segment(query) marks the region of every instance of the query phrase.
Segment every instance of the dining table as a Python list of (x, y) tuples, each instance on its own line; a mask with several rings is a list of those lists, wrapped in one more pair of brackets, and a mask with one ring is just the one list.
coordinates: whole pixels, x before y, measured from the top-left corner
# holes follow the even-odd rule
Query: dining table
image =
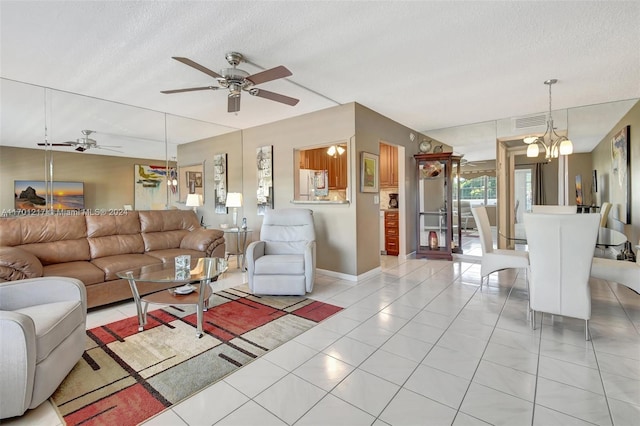
[[(609, 228), (603, 227), (599, 227), (597, 240), (595, 246), (601, 248), (612, 247), (621, 245), (628, 241), (627, 236), (622, 232)], [(507, 240), (516, 244), (527, 244), (526, 234), (523, 226), (521, 227), (516, 227), (515, 236), (508, 236), (500, 233), (501, 236), (507, 239)]]

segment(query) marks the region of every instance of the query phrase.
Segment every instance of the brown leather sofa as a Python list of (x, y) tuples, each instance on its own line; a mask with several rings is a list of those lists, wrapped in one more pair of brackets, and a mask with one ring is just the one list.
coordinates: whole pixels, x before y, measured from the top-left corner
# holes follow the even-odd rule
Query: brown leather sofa
[[(85, 283), (88, 308), (133, 298), (128, 282), (117, 277), (116, 272), (154, 264), (173, 262), (176, 255), (188, 254), (194, 259), (205, 257), (225, 257), (224, 231), (204, 229), (200, 226), (196, 214), (190, 210), (156, 210), (152, 211), (123, 211), (116, 215), (55, 215), (0, 218), (0, 281), (8, 281), (45, 276), (60, 276), (76, 278)], [(163, 288), (161, 284), (141, 284), (137, 287), (143, 295), (155, 289)], [(168, 283), (165, 288), (172, 287)]]

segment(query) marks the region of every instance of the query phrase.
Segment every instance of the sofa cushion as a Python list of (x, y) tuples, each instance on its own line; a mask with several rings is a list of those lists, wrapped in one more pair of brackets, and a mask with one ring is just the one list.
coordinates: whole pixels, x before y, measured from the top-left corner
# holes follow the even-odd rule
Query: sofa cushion
[(170, 262), (174, 262), (175, 257), (179, 255), (191, 255), (191, 263), (193, 268), (194, 263), (194, 259), (197, 259), (205, 257), (205, 253), (196, 250), (180, 249), (174, 249), (158, 250), (147, 252), (146, 254), (160, 260), (164, 263)]
[(16, 246), (35, 255), (40, 261), (44, 265), (54, 264), (63, 262), (80, 261), (88, 261), (90, 258), (89, 244), (86, 238), (81, 239), (67, 240), (63, 240), (52, 242), (46, 242), (21, 245)]
[(145, 250), (147, 252), (158, 250), (179, 248), (182, 240), (190, 232), (186, 230), (173, 230), (171, 231), (142, 233), (142, 237), (144, 242)]
[(105, 281), (105, 275), (104, 271), (88, 261), (77, 261), (73, 262), (70, 262), (48, 265), (43, 268), (43, 276), (59, 276), (75, 278), (80, 280), (86, 285), (88, 285)]
[(116, 273), (127, 270), (131, 270), (154, 264), (160, 264), (163, 262), (159, 259), (145, 254), (123, 254), (111, 256), (91, 260), (91, 263), (104, 271), (105, 275), (105, 281), (108, 281), (118, 279)]
[(286, 271), (286, 274), (291, 275), (299, 274), (304, 275), (304, 257), (302, 254), (290, 255), (266, 255), (259, 258), (255, 261), (254, 275), (278, 275)]
[(137, 211), (124, 211), (122, 215), (90, 215), (86, 216), (87, 236), (92, 238), (115, 235), (121, 235), (140, 234), (140, 225), (139, 216)]
[(152, 210), (150, 211), (139, 211), (141, 230), (144, 233), (169, 231), (182, 229), (191, 231), (200, 227), (197, 215), (193, 211), (177, 210)]
[(76, 216), (63, 215), (57, 216), (53, 215), (49, 216), (36, 216), (9, 218), (2, 218), (2, 225), (0, 228), (0, 244), (4, 246), (16, 246), (26, 244), (42, 243), (66, 240), (74, 240), (86, 237), (86, 225), (84, 216), (80, 215)]
[(144, 243), (141, 234), (133, 234), (129, 235), (117, 235), (105, 236), (94, 238), (87, 238), (90, 249), (91, 259), (95, 259), (105, 257), (121, 254), (142, 254), (144, 251)]
[(84, 309), (81, 301), (65, 301), (31, 306), (14, 311), (14, 312), (23, 314), (31, 318), (34, 322), (36, 335), (36, 363), (43, 360), (80, 325), (84, 323)]

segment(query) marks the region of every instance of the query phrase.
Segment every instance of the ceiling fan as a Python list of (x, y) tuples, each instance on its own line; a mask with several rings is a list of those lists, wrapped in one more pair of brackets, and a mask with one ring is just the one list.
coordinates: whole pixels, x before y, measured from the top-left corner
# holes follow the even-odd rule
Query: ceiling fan
[(260, 97), (292, 106), (296, 105), (300, 100), (291, 97), (254, 87), (255, 86), (270, 81), (286, 77), (293, 75), (286, 67), (280, 66), (256, 73), (251, 75), (247, 72), (236, 67), (240, 62), (244, 61), (243, 55), (236, 52), (231, 52), (226, 54), (225, 58), (233, 68), (225, 68), (221, 70), (219, 74), (187, 58), (181, 57), (171, 57), (216, 79), (219, 86), (209, 86), (170, 90), (161, 91), (161, 93), (168, 94), (205, 90), (217, 90), (221, 88), (225, 88), (229, 90), (228, 97), (228, 112), (238, 112), (240, 109), (240, 96), (242, 90), (246, 91), (251, 95)]
[(96, 132), (91, 130), (82, 130), (83, 137), (79, 138), (75, 141), (70, 141), (59, 143), (38, 143), (37, 146), (76, 146), (75, 151), (83, 152), (93, 148), (102, 149), (117, 152), (123, 152), (110, 148), (120, 148), (120, 146), (103, 146), (97, 144), (96, 140), (89, 138), (90, 135)]

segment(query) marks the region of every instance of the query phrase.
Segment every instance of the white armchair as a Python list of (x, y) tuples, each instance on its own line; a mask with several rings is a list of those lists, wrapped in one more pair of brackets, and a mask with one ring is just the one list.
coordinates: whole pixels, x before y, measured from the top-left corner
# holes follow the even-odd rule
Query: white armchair
[(530, 307), (533, 312), (532, 319), (532, 327), (535, 328), (535, 311), (577, 318), (585, 320), (585, 338), (589, 341), (588, 321), (591, 315), (591, 297), (589, 283), (593, 253), (598, 234), (600, 214), (540, 214), (528, 213), (523, 216), (529, 250), (530, 272), (529, 276), (530, 290)]
[(246, 255), (247, 265), (248, 284), (252, 293), (257, 294), (282, 295), (302, 295), (312, 291), (315, 277), (316, 251), (315, 231), (312, 210), (292, 208), (291, 209), (269, 210), (265, 212), (260, 234), (260, 240), (252, 242), (248, 247)]
[(0, 418), (20, 416), (28, 409), (35, 408), (52, 395), (83, 354), (86, 342), (86, 313), (87, 309), (85, 285), (77, 279), (62, 277), (41, 277), (37, 278), (0, 283)]

